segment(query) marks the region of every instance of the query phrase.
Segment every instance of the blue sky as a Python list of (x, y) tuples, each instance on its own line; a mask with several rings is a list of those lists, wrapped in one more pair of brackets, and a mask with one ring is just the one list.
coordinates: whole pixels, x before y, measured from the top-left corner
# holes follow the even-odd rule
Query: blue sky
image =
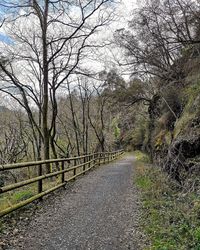
[[(122, 4), (120, 10), (119, 8), (119, 13), (120, 11), (123, 15), (126, 23), (127, 19), (129, 19), (130, 15), (130, 10), (131, 10), (138, 5), (139, 0), (122, 0)], [(13, 42), (13, 40), (8, 36), (2, 32), (0, 32), (0, 41), (4, 42), (8, 44), (12, 44)], [(0, 20), (3, 20), (4, 15), (5, 15), (8, 10), (8, 9), (1, 6), (0, 7)], [(119, 26), (122, 21), (121, 19), (120, 21)], [(13, 0), (14, 3), (17, 0)], [(0, 0), (0, 4), (1, 2), (1, 0)]]
[[(4, 42), (8, 44), (12, 44), (13, 42), (11, 38), (8, 37), (10, 36), (8, 36), (2, 32), (0, 32), (0, 41)], [(0, 21), (1, 21), (3, 20), (6, 13), (8, 9), (1, 6), (0, 7)]]
[(0, 33), (0, 41), (4, 42), (8, 44), (12, 44), (13, 42), (11, 38), (10, 38), (6, 35), (2, 33)]

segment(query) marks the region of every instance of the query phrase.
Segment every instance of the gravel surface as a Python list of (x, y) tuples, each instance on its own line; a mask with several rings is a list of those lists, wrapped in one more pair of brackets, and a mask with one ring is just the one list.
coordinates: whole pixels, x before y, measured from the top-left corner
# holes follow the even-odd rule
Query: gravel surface
[(140, 203), (139, 203), (137, 191), (133, 184), (134, 164), (134, 157), (128, 156), (122, 159), (100, 167), (80, 178), (71, 184), (64, 190), (60, 190), (57, 195), (53, 195), (42, 202), (43, 206), (38, 209), (24, 229), (16, 236), (12, 244), (4, 249), (15, 250), (21, 249), (32, 250), (121, 250), (126, 249), (137, 250), (141, 249), (141, 235), (138, 230), (138, 220), (140, 215), (139, 211)]

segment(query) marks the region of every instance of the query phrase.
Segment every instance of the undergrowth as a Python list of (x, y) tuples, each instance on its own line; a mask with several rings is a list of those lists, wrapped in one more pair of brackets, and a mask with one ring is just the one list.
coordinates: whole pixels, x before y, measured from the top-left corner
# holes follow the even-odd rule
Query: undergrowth
[(181, 188), (177, 186), (177, 184), (170, 180), (166, 174), (162, 172), (159, 168), (153, 167), (142, 162), (141, 159), (147, 159), (147, 156), (140, 157), (142, 153), (136, 153), (137, 158), (140, 159), (136, 165), (136, 177), (135, 181), (142, 194), (143, 214), (141, 221), (141, 225), (142, 229), (149, 239), (151, 243), (146, 249), (151, 250), (200, 250), (200, 198), (194, 191), (190, 192), (183, 192)]
[(146, 163), (150, 163), (150, 157), (146, 154), (138, 150), (133, 152), (135, 153), (134, 154), (138, 162)]
[[(16, 189), (6, 193), (0, 194), (0, 211), (1, 211), (7, 208), (11, 207), (16, 204), (20, 202), (28, 199), (37, 194), (38, 186), (37, 188), (37, 183), (33, 183), (33, 184), (28, 185), (21, 188)], [(47, 190), (59, 184), (61, 180), (61, 178), (55, 178), (51, 180), (44, 180), (43, 183), (43, 191)]]

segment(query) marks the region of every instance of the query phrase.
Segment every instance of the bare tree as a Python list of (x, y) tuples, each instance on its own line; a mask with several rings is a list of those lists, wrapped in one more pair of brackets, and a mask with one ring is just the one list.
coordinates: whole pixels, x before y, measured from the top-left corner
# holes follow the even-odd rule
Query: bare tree
[[(94, 87), (95, 89), (95, 97), (93, 100), (90, 95), (89, 97), (88, 95), (88, 109), (87, 114), (88, 112), (88, 117), (90, 124), (94, 131), (97, 139), (98, 139), (98, 143), (95, 150), (97, 151), (101, 150), (103, 153), (105, 150), (105, 117), (104, 119), (105, 114), (105, 110), (107, 102), (107, 101), (109, 97), (103, 94), (102, 91), (102, 87), (101, 85), (98, 87)], [(95, 106), (94, 105), (93, 103), (95, 100), (96, 104)], [(92, 106), (92, 104), (93, 105), (93, 109)], [(95, 109), (94, 111), (94, 107), (95, 107)]]
[[(44, 159), (50, 158), (50, 144), (54, 155), (56, 158), (55, 144), (57, 111), (57, 96), (59, 93), (60, 86), (65, 85), (70, 77), (78, 71), (81, 72), (80, 66), (80, 62), (85, 59), (91, 48), (98, 47), (98, 43), (94, 44), (91, 39), (101, 27), (108, 25), (113, 18), (113, 10), (112, 5), (114, 1), (109, 0), (74, 1), (70, 2), (61, 0), (55, 1), (46, 0), (38, 1), (34, 0), (30, 1), (23, 0), (18, 3), (3, 0), (0, 4), (3, 8), (7, 10), (4, 25), (6, 31), (12, 41), (12, 45), (5, 45), (4, 51), (5, 63), (0, 62), (2, 86), (0, 90), (15, 99), (26, 111), (34, 134), (35, 140), (40, 145), (42, 141), (44, 148)], [(33, 107), (38, 110), (39, 115), (35, 117), (32, 110)]]
[(199, 49), (197, 45), (199, 43), (199, 29), (200, 25), (199, 12), (200, 11), (198, 3), (196, 1), (182, 0), (165, 0), (161, 1), (146, 1), (146, 4), (141, 8), (133, 12), (133, 16), (128, 30), (122, 29), (117, 31), (115, 36), (118, 45), (125, 49), (126, 58), (124, 64), (129, 67), (133, 74), (140, 74), (140, 76), (159, 78), (163, 82), (168, 83), (173, 81), (176, 82), (180, 82), (185, 76), (183, 65), (184, 61), (180, 59), (184, 50), (188, 50), (193, 51), (192, 55), (199, 55)]

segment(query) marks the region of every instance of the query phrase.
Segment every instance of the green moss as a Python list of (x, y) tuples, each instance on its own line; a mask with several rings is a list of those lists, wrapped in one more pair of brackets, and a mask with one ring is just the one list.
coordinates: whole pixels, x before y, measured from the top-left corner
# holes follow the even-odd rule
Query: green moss
[(175, 125), (174, 134), (174, 138), (175, 138), (182, 133), (186, 132), (188, 127), (191, 122), (195, 117), (195, 114), (194, 113), (190, 113), (186, 111), (182, 114), (182, 115), (177, 121)]
[(191, 85), (190, 85), (184, 89), (183, 96), (184, 97), (186, 97), (190, 102), (194, 101), (194, 97), (195, 98), (199, 95), (200, 91), (200, 80), (197, 81), (197, 82)]
[(199, 116), (199, 112), (200, 98), (199, 94), (200, 92), (200, 83), (198, 82), (195, 84), (191, 85), (183, 90), (183, 98), (185, 101), (185, 106), (181, 116), (175, 123), (174, 135), (175, 139), (178, 135), (187, 133), (187, 131), (191, 123), (194, 118)]

